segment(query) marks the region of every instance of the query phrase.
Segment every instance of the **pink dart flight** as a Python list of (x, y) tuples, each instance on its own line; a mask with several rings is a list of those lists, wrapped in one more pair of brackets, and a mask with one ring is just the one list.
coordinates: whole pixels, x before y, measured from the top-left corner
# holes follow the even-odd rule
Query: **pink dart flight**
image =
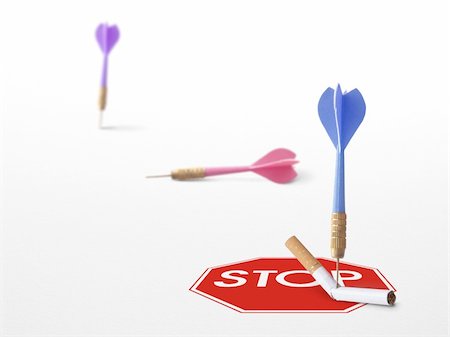
[(296, 171), (294, 170), (293, 165), (298, 163), (295, 153), (287, 149), (281, 148), (271, 151), (254, 163), (248, 166), (213, 167), (208, 168), (200, 167), (176, 169), (169, 174), (152, 176), (147, 176), (147, 178), (170, 177), (175, 180), (188, 180), (204, 178), (210, 176), (247, 172), (254, 172), (276, 183), (287, 183), (293, 180), (297, 175)]

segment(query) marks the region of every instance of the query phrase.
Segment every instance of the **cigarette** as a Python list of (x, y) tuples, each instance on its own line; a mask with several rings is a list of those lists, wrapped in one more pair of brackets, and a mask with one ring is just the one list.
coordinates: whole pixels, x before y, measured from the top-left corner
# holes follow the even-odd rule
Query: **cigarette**
[(294, 235), (286, 241), (285, 245), (299, 261), (309, 272), (313, 277), (332, 299), (339, 301), (343, 301), (363, 303), (392, 306), (396, 300), (396, 294), (391, 290), (351, 287), (336, 287), (336, 282), (331, 275), (321, 264), (305, 247)]

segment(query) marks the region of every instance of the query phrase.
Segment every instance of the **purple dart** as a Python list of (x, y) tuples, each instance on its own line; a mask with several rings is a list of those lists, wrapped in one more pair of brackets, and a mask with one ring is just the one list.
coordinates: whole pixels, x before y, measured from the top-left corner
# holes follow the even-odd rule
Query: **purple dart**
[(102, 111), (106, 108), (107, 88), (107, 82), (108, 60), (108, 56), (110, 52), (119, 39), (119, 30), (117, 25), (109, 25), (106, 23), (99, 25), (96, 30), (96, 38), (101, 50), (103, 54), (103, 64), (101, 80), (100, 86), (99, 105), (100, 112), (99, 119), (99, 127), (103, 126), (102, 125)]

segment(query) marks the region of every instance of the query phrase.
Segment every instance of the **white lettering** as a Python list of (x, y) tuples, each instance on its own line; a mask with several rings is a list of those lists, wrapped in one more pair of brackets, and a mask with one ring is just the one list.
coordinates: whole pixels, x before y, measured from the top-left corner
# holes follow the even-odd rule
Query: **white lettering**
[(253, 273), (259, 273), (260, 275), (258, 280), (257, 287), (266, 287), (267, 285), (268, 279), (270, 274), (273, 273), (278, 273), (278, 271), (276, 270), (254, 270)]
[(248, 272), (241, 270), (229, 270), (231, 271), (226, 271), (221, 274), (222, 279), (233, 280), (237, 282), (231, 283), (226, 283), (222, 281), (215, 281), (214, 284), (215, 285), (219, 287), (238, 287), (243, 285), (247, 282), (246, 278), (233, 275), (231, 274), (248, 275)]
[[(345, 285), (344, 281), (357, 280), (361, 279), (362, 277), (362, 275), (358, 272), (347, 270), (340, 270), (339, 273), (339, 283), (341, 286), (345, 286)], [(337, 271), (335, 270), (331, 271), (332, 274), (334, 279), (336, 279), (337, 275)]]
[[(314, 280), (307, 270), (290, 270), (282, 272), (278, 274), (278, 270), (253, 270), (252, 274), (259, 274), (256, 287), (262, 288), (267, 287), (269, 278), (271, 274), (276, 274), (275, 281), (284, 286), (298, 288), (302, 288), (318, 286), (318, 282)], [(220, 276), (224, 279), (219, 281), (214, 281), (214, 285), (218, 287), (228, 288), (239, 287), (247, 283), (247, 278), (242, 276), (250, 275), (248, 271), (242, 270), (229, 270), (223, 272)], [(349, 270), (341, 270), (339, 273), (339, 281), (340, 285), (345, 286), (345, 281), (353, 281), (361, 279), (362, 275), (361, 273)], [(301, 274), (310, 275), (311, 281), (306, 281), (310, 278), (306, 278), (305, 282), (298, 282), (287, 281), (286, 278), (291, 275), (295, 275), (296, 274)], [(334, 278), (336, 279), (337, 274), (335, 270), (331, 271)]]
[(287, 271), (283, 272), (276, 276), (276, 280), (279, 284), (290, 287), (311, 287), (316, 286), (318, 285), (317, 281), (313, 280), (312, 282), (304, 283), (295, 283), (287, 281), (286, 280), (285, 278), (290, 275), (297, 274), (305, 274), (310, 275), (310, 273), (306, 270), (294, 270), (290, 271)]

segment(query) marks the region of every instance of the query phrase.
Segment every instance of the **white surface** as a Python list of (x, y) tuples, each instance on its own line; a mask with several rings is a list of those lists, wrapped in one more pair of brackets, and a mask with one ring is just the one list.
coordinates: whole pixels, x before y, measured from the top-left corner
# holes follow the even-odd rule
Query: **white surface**
[[(44, 1), (3, 1), (0, 11), (3, 157), (3, 333), (8, 336), (67, 335), (235, 336), (312, 335), (354, 336), (375, 335), (443, 336), (448, 333), (448, 91), (448, 9), (445, 1), (132, 1)], [(317, 102), (322, 92), (339, 81), (345, 89), (359, 88), (366, 100), (367, 116), (346, 151), (348, 243), (345, 260), (379, 268), (398, 291), (398, 302), (394, 308), (367, 306), (345, 315), (319, 314), (239, 314), (187, 290), (207, 267), (260, 256), (290, 256), (283, 242), (294, 233), (317, 255), (328, 255), (329, 226), (334, 168), (334, 149), (317, 116)], [(250, 174), (213, 178), (201, 182), (183, 183), (166, 180), (145, 180), (143, 176), (189, 165), (246, 164), (279, 145), (298, 152), (300, 178), (295, 183), (281, 187)], [(101, 131), (96, 129), (101, 56), (93, 36), (96, 25), (104, 19), (119, 24), (123, 36), (111, 55), (109, 100), (104, 122), (111, 128)]]

